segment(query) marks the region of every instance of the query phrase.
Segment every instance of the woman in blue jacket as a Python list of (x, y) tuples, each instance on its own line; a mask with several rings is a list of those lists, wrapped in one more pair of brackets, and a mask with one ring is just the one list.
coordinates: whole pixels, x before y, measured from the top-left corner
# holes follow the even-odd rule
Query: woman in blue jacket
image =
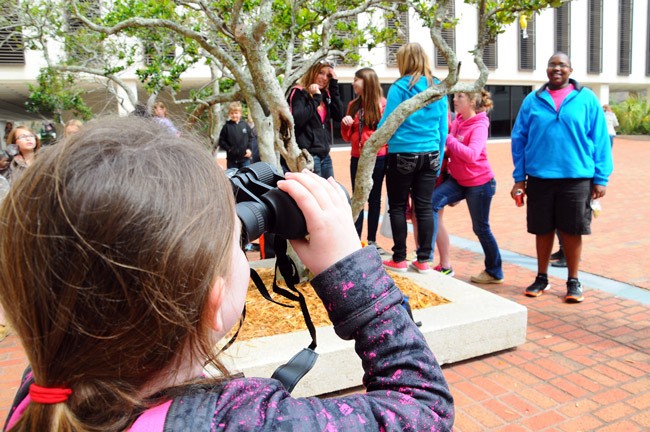
[[(384, 262), (385, 267), (394, 271), (406, 272), (409, 266), (406, 260), (406, 238), (407, 234), (406, 211), (406, 204), (410, 193), (413, 200), (418, 227), (417, 250), (417, 259), (411, 263), (411, 267), (421, 273), (430, 272), (431, 268), (428, 263), (432, 249), (433, 222), (431, 199), (440, 167), (440, 154), (446, 140), (448, 125), (448, 105), (445, 97), (420, 109), (409, 116), (400, 126), (388, 141), (388, 153), (386, 182), (389, 205), (389, 213), (394, 242), (392, 259)], [(397, 53), (397, 62), (401, 77), (389, 89), (385, 111), (379, 125), (380, 127), (400, 103), (424, 91), (434, 83), (428, 57), (419, 43), (410, 43), (400, 47)]]

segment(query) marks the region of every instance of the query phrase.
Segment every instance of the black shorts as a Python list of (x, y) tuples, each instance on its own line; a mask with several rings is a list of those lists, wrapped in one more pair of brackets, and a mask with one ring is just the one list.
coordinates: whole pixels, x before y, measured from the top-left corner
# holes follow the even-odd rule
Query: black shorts
[(527, 228), (529, 233), (537, 235), (543, 235), (556, 229), (571, 235), (585, 235), (591, 233), (590, 225), (592, 217), (590, 205), (592, 185), (592, 179), (544, 179), (529, 177), (526, 184), (527, 204)]

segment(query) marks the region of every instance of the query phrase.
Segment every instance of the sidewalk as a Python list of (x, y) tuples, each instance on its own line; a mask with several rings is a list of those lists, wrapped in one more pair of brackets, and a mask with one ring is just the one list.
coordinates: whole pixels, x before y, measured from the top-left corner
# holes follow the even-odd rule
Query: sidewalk
[[(534, 280), (535, 272), (515, 262), (504, 262), (506, 282), (499, 286), (481, 286), (489, 291), (524, 305), (529, 309), (527, 342), (517, 348), (442, 367), (456, 401), (456, 432), (485, 431), (650, 431), (650, 308), (647, 304), (614, 295), (585, 284), (585, 301), (574, 306), (563, 303), (565, 277), (550, 277), (553, 288), (537, 299), (526, 298), (522, 291)], [(645, 289), (650, 289), (650, 199), (650, 172), (646, 168), (650, 155), (650, 141), (617, 140), (614, 147), (615, 169), (606, 196), (602, 201), (603, 213), (592, 225), (593, 235), (585, 238), (581, 270)], [(491, 221), (494, 233), (501, 249), (534, 258), (534, 238), (525, 232), (525, 210), (516, 208), (509, 196), (512, 168), (508, 143), (490, 143), (487, 149), (496, 175), (498, 190), (493, 202)], [(0, 342), (0, 416), (4, 419), (26, 361), (14, 335)], [(452, 244), (452, 260), (457, 279), (466, 280), (483, 269), (482, 254)], [(475, 241), (465, 203), (446, 210), (445, 222), (450, 233), (456, 238)], [(332, 152), (337, 180), (349, 188), (349, 151)], [(378, 242), (387, 251), (392, 245), (390, 240), (379, 237)]]

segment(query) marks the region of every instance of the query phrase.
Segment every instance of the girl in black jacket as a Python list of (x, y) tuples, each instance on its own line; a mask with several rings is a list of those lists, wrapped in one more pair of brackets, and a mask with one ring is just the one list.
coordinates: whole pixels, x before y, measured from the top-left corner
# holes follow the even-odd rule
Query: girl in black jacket
[(314, 172), (322, 177), (327, 178), (334, 175), (331, 158), (329, 154), (332, 141), (332, 120), (341, 121), (343, 114), (343, 108), (339, 93), (338, 80), (332, 63), (324, 59), (310, 67), (300, 80), (298, 85), (292, 88), (289, 95), (289, 104), (294, 118), (296, 139), (299, 148), (308, 150), (314, 160)]

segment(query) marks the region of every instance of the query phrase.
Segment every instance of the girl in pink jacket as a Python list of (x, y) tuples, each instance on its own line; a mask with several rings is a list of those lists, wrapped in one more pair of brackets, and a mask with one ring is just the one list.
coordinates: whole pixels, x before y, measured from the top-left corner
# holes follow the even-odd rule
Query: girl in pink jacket
[(470, 213), (474, 232), (478, 237), (485, 255), (485, 270), (478, 275), (471, 277), (471, 282), (499, 284), (503, 282), (502, 260), (497, 243), (490, 229), (489, 220), (490, 205), (496, 189), (496, 183), (487, 156), (486, 145), (490, 123), (487, 113), (493, 105), (489, 92), (483, 90), (476, 93), (456, 93), (454, 97), (454, 106), (456, 114), (446, 141), (446, 147), (449, 158), (448, 169), (451, 176), (434, 190), (432, 201), (434, 220), (434, 244), (438, 221), (438, 213), (444, 206), (465, 199)]

